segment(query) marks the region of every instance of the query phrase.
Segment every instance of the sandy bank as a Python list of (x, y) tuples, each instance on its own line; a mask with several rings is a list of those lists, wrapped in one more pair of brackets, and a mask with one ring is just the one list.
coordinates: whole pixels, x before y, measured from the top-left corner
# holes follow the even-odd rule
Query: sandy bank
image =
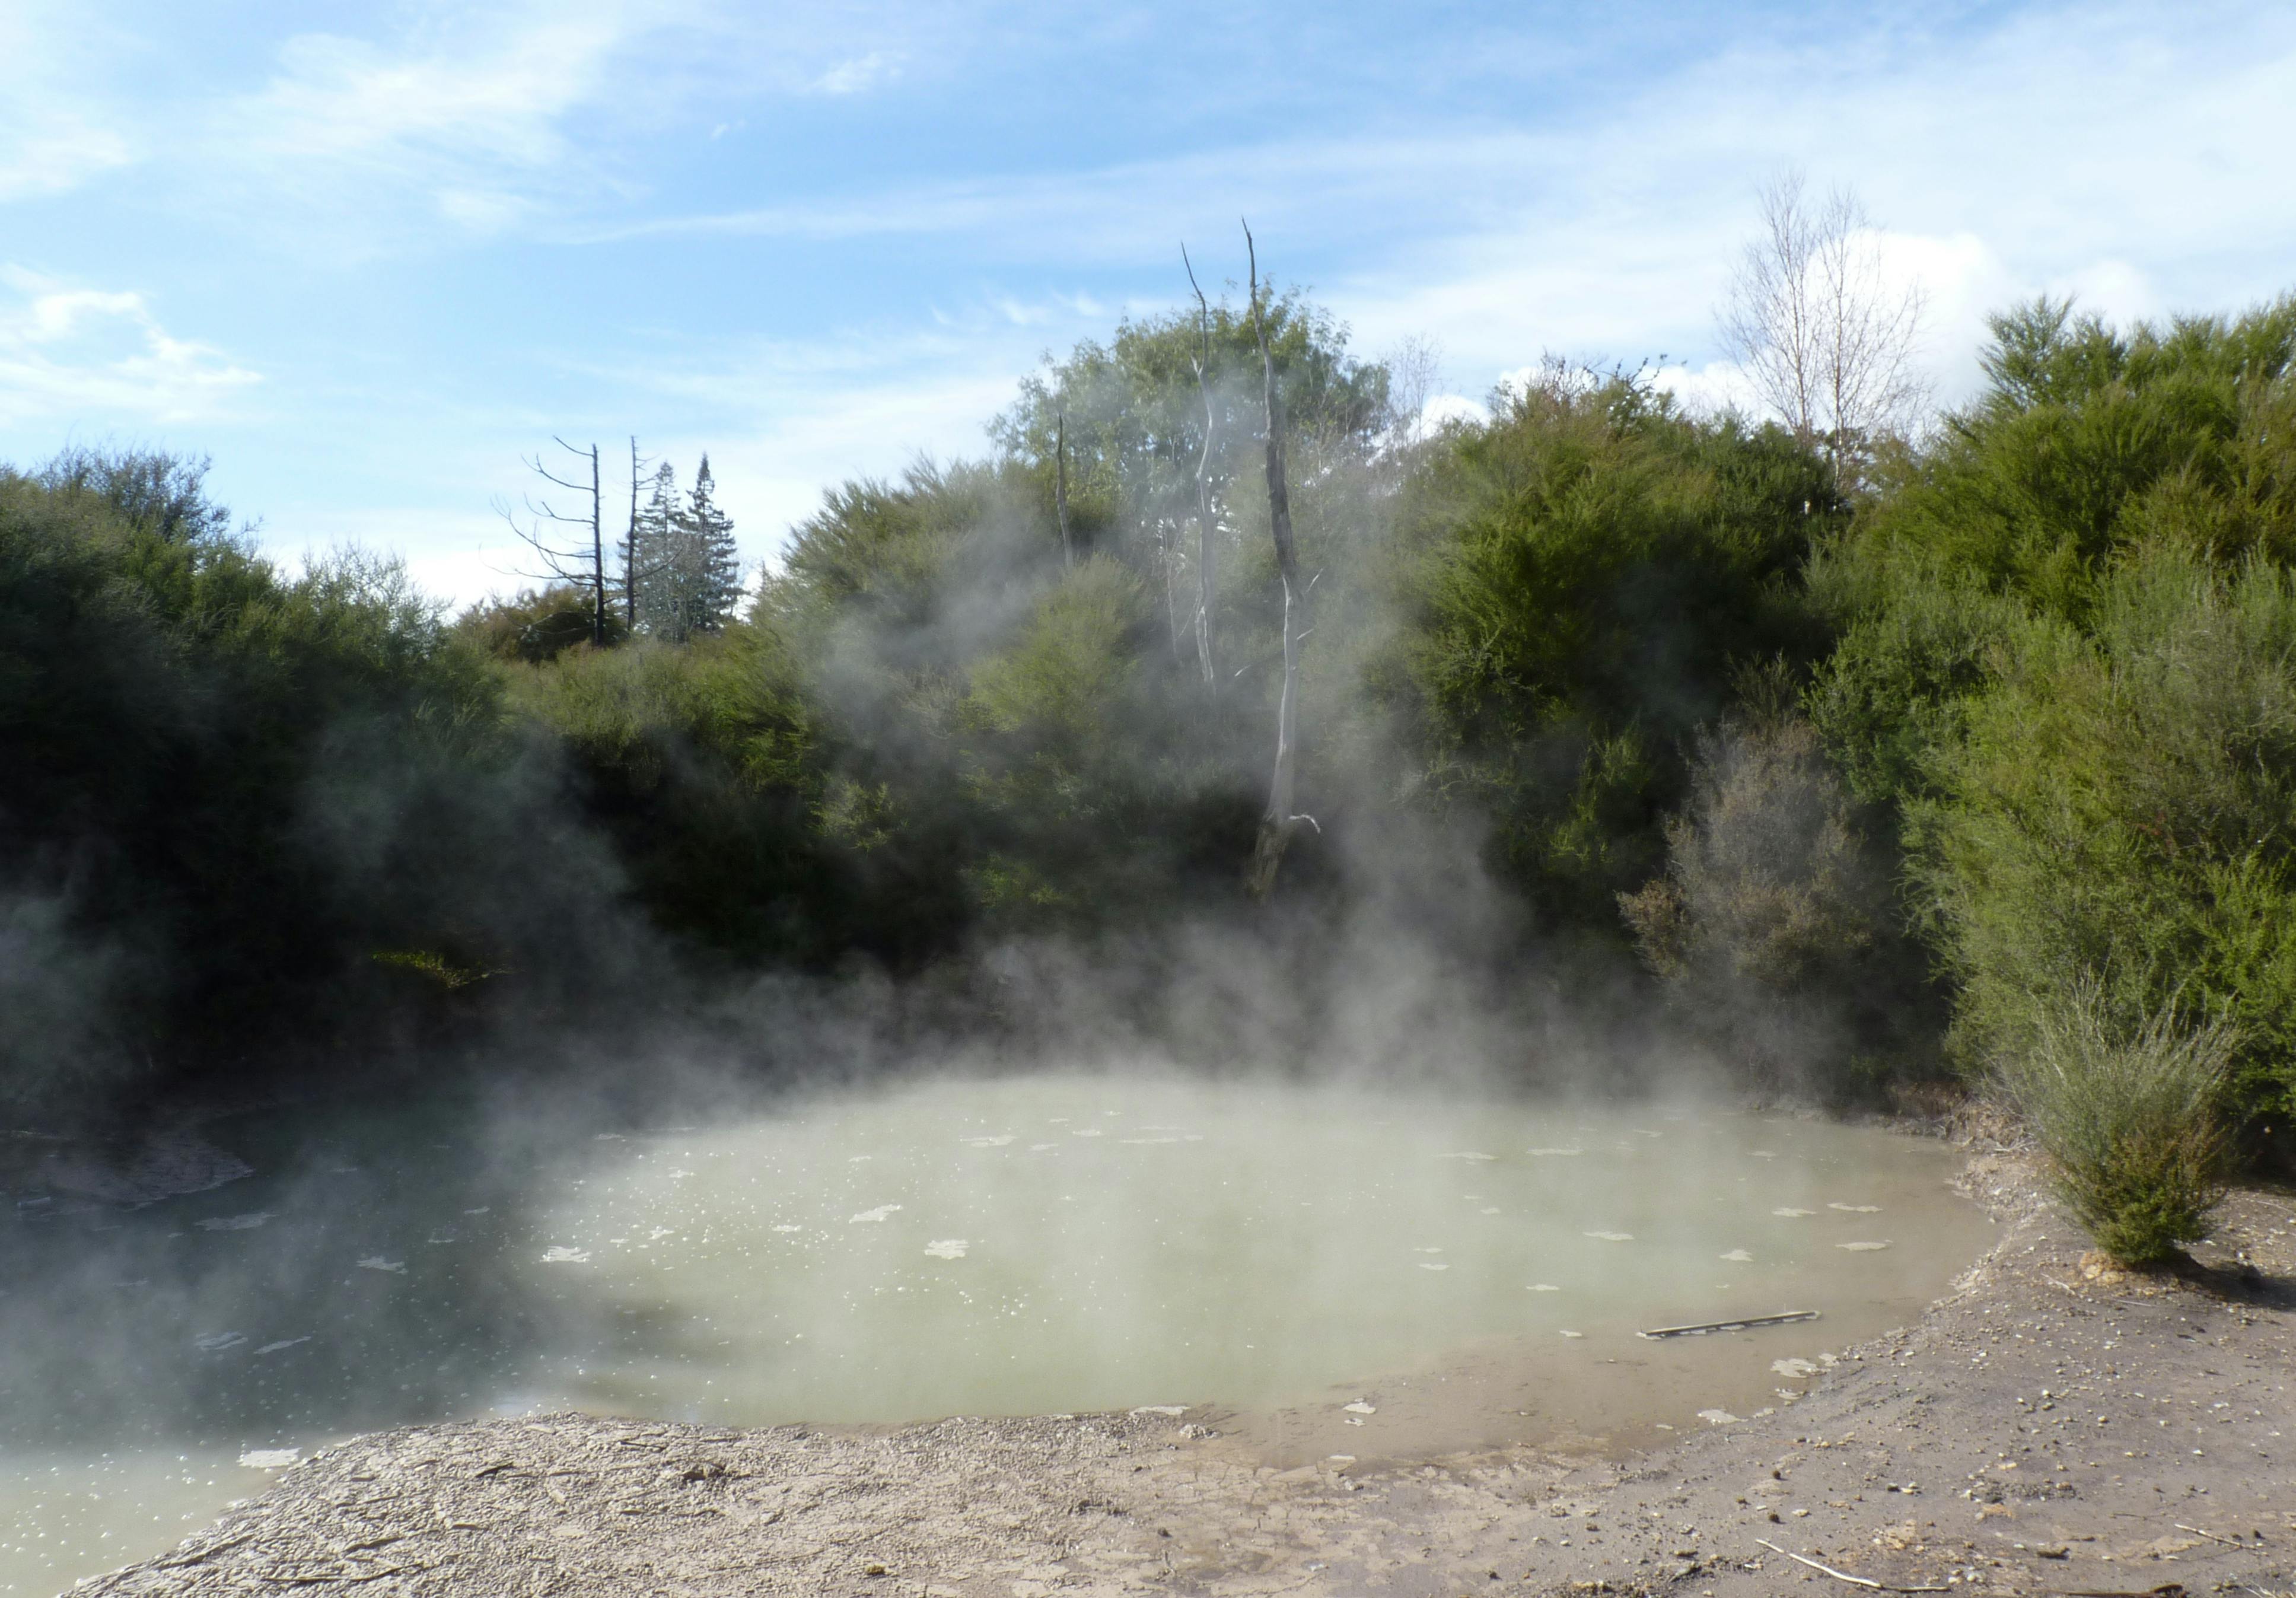
[(2240, 1194), (2192, 1281), (2156, 1282), (2084, 1273), (2084, 1239), (2038, 1195), (2031, 1166), (2014, 1156), (1979, 1155), (1968, 1183), (2004, 1223), (2001, 1242), (1910, 1330), (1859, 1347), (1776, 1412), (1621, 1460), (1525, 1448), (1407, 1463), (1334, 1460), (1280, 1469), (1207, 1411), (945, 1422), (890, 1430), (711, 1430), (572, 1415), (407, 1430), (353, 1440), (283, 1473), (273, 1488), (169, 1554), (75, 1588), (99, 1594), (348, 1591), (432, 1594), (929, 1594), (1595, 1592), (1737, 1594), (1859, 1590), (1763, 1544), (1887, 1586), (1988, 1593), (2283, 1591), (2296, 1581), (2295, 1217), (2278, 1194)]

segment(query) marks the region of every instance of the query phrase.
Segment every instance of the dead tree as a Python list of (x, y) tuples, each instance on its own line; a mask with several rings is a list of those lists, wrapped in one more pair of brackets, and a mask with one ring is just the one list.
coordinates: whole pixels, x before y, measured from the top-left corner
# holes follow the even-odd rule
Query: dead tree
[(1246, 885), (1253, 898), (1264, 900), (1272, 893), (1286, 848), (1294, 831), (1302, 822), (1320, 831), (1313, 817), (1294, 811), (1294, 783), (1298, 742), (1299, 644), (1306, 631), (1308, 594), (1298, 570), (1286, 481), (1284, 419), (1258, 287), (1255, 247), (1247, 224), (1245, 228), (1250, 271), (1250, 302), (1253, 329), (1263, 366), (1266, 471), (1271, 531), (1283, 595), (1282, 645), (1283, 676), (1278, 711), (1276, 751), (1268, 801), (1259, 824)]
[(1217, 414), (1210, 381), (1211, 349), (1208, 304), (1199, 285), (1184, 244), (1183, 260), (1199, 306), (1200, 348), (1193, 361), (1205, 414), (1204, 433), (1196, 471), (1198, 602), (1193, 624), (1200, 666), (1207, 694), (1217, 693), (1213, 627), (1216, 594), (1216, 548), (1210, 476)]
[[(521, 570), (518, 575), (588, 588), (592, 596), (591, 643), (602, 648), (607, 640), (608, 589), (603, 537), (599, 450), (594, 443), (584, 450), (553, 436), (559, 447), (590, 464), (589, 483), (561, 479), (545, 466), (538, 454), (523, 463), (547, 482), (589, 498), (588, 514), (562, 514), (546, 499), (524, 498), (527, 525), (521, 526), (514, 511), (498, 500), (495, 508), (538, 559), (540, 570)], [(584, 551), (578, 535), (570, 541), (549, 531), (551, 523), (589, 529), (588, 549)]]
[(639, 539), (639, 504), (642, 471), (648, 459), (641, 456), (635, 434), (630, 437), (631, 475), (628, 519), (621, 552), (621, 582), (626, 626), (635, 634), (638, 618), (638, 586), (652, 570), (643, 564)]
[(1823, 450), (1839, 492), (1857, 487), (1857, 467), (1874, 438), (1907, 425), (1927, 396), (1927, 386), (1915, 363), (1926, 300), (1919, 283), (1897, 288), (1889, 282), (1875, 226), (1851, 191), (1839, 187), (1814, 204), (1805, 197), (1802, 174), (1790, 169), (1761, 191), (1761, 235), (1746, 246), (1733, 274), (1719, 323), (1722, 339), (1762, 400), (1806, 446)]
[(1064, 409), (1056, 415), (1056, 456), (1055, 509), (1066, 568), (1073, 569), (1075, 557), (1068, 508)]

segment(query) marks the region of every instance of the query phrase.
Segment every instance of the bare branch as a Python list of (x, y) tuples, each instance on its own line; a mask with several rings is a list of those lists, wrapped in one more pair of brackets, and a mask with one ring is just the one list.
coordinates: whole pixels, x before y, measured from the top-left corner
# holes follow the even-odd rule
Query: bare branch
[(1182, 244), (1184, 265), (1199, 307), (1199, 349), (1192, 358), (1205, 413), (1204, 432), (1196, 472), (1198, 602), (1193, 623), (1201, 678), (1208, 693), (1217, 693), (1218, 680), (1215, 661), (1214, 609), (1217, 598), (1215, 518), (1210, 473), (1218, 416), (1210, 383), (1211, 348), (1208, 302), (1198, 283), (1186, 248)]
[(1927, 299), (1920, 284), (1893, 289), (1883, 268), (1878, 230), (1851, 192), (1838, 188), (1812, 203), (1799, 171), (1787, 170), (1761, 192), (1761, 229), (1740, 257), (1718, 323), (1723, 343), (1746, 373), (1762, 403), (1805, 443), (1824, 449), (1839, 488), (1850, 486), (1874, 438), (1907, 426), (1929, 392), (1914, 360)]

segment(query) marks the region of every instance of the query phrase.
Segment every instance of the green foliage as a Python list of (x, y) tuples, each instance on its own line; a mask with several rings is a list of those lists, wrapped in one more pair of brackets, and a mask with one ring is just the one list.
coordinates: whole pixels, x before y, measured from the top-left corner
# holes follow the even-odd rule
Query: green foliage
[(53, 492), (90, 496), (102, 502), (121, 519), (168, 542), (186, 542), (225, 537), (230, 531), (231, 512), (207, 496), (204, 481), (212, 463), (207, 456), (193, 459), (144, 447), (111, 448), (75, 446), (63, 450), (36, 474), (38, 484)]
[(1811, 595), (1845, 632), (1841, 650), (1824, 671), (1810, 709), (1861, 798), (1892, 802), (1920, 791), (1921, 751), (1953, 739), (1964, 701), (1989, 681), (1989, 660), (2027, 611), (2083, 627), (2117, 567), (2144, 547), (2174, 547), (2221, 565), (2253, 556), (2279, 565), (2296, 555), (2296, 299), (2285, 299), (2237, 318), (2194, 317), (2120, 332), (2046, 299), (1993, 318), (1986, 394), (1946, 425), (1897, 490), (1867, 507), (1855, 528), (1812, 564)]
[(2051, 1163), (2059, 1195), (2109, 1255), (2133, 1266), (2161, 1265), (2176, 1257), (2180, 1245), (2205, 1236), (2210, 1215), (2223, 1198), (2228, 1144), (2216, 1103), (2239, 1033), (2223, 1020), (2190, 1023), (2168, 1006), (2135, 1018), (2093, 984), (2079, 983), (2038, 1005), (2030, 1039), (1999, 1060), (1997, 1075), (2008, 1098), (2031, 1126)]
[(822, 799), (814, 719), (776, 634), (742, 622), (679, 647), (641, 638), (611, 651), (574, 651), (512, 675), (512, 702), (552, 733), (572, 767), (581, 812), (614, 840), (631, 891), (656, 925), (711, 955), (816, 961), (871, 938), (857, 919), (871, 911), (837, 877), (833, 851), (814, 842), (811, 813)]
[(1928, 775), (1935, 793), (1908, 807), (1914, 866), (1942, 950), (1959, 981), (1962, 1045), (1972, 1060), (1999, 1059), (2035, 1045), (2049, 1007), (2089, 981), (2126, 1025), (2180, 1000), (2234, 1019), (2243, 1041), (2234, 1059), (2234, 1101), (2245, 1110), (2284, 1112), (2296, 1099), (2296, 586), (2286, 572), (2258, 562), (2225, 575), (2172, 548), (2124, 565), (2099, 587), (2087, 635), (2059, 620), (2036, 618), (2019, 627), (2000, 652), (1997, 681), (1967, 703), (1963, 735), (1931, 752)]
[(2079, 621), (2118, 553), (2163, 537), (2220, 561), (2255, 553), (2280, 563), (2296, 556), (2296, 390), (2290, 367), (2296, 352), (2296, 298), (2234, 318), (2195, 317), (2119, 332), (2046, 299), (1993, 319), (1994, 343), (1983, 359), (1991, 385), (1977, 404), (1952, 418), (1911, 483), (1869, 518), (1860, 535), (1879, 563), (1914, 562), (1915, 578), (1941, 573), (2021, 597), (2038, 611)]
[[(324, 561), (291, 582), (231, 540), (131, 520), (89, 486), (0, 473), (0, 898), (28, 962), (55, 977), (43, 1004), (78, 1017), (44, 1029), (16, 1011), (0, 1022), (0, 1095), (24, 1098), (127, 1082), (220, 1050), (245, 1053), (250, 1020), (266, 1035), (309, 1039), (389, 1028), (377, 949), (430, 949), (463, 969), (528, 964), (534, 922), (567, 898), (562, 879), (582, 860), (537, 801), (485, 657), (455, 643), (396, 563), (351, 553)], [(570, 972), (582, 966), (578, 938), (562, 956)]]
[[(557, 585), (540, 591), (527, 591), (512, 599), (483, 601), (455, 619), (454, 631), (494, 658), (535, 664), (553, 660), (570, 650), (591, 645), (594, 598), (589, 591), (571, 585)], [(605, 638), (610, 646), (625, 639), (629, 632), (620, 613), (609, 608)]]
[(1793, 579), (1815, 529), (1833, 517), (1823, 463), (1781, 431), (1686, 419), (1664, 399), (1625, 381), (1571, 381), (1563, 377), (1505, 399), (1490, 427), (1458, 432), (1435, 447), (1406, 490), (1397, 558), (1406, 620), (1397, 648), (1434, 783), (1448, 801), (1488, 810), (1508, 873), (1551, 913), (1582, 926), (1611, 926), (1614, 897), (1648, 880), (1662, 863), (1661, 815), (1684, 791), (1684, 749), (1695, 727), (1724, 709), (1731, 662), (1780, 654), (1806, 660), (1823, 641), (1797, 599)]
[[(1196, 368), (1202, 348), (1196, 308), (1191, 305), (1159, 316), (1124, 321), (1109, 344), (1082, 343), (1069, 358), (1023, 381), (1021, 399), (991, 425), (990, 434), (1004, 459), (1027, 464), (1049, 504), (1057, 423), (1064, 417), (1070, 459), (1071, 506), (1087, 548), (1111, 538), (1128, 548), (1172, 535), (1194, 515), (1195, 473), (1203, 453), (1207, 415)], [(1263, 315), (1294, 451), (1321, 455), (1365, 452), (1388, 422), (1389, 376), (1384, 367), (1349, 356), (1344, 327), (1294, 293), (1263, 302)], [(1205, 374), (1213, 397), (1211, 473), (1216, 488), (1232, 484), (1238, 501), (1258, 495), (1264, 377), (1250, 312), (1222, 299), (1209, 307), (1210, 361)]]

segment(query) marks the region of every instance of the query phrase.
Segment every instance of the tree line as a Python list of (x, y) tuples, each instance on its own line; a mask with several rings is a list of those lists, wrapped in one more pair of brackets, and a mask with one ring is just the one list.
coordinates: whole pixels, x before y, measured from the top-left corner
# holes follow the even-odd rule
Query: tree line
[(734, 522), (717, 504), (715, 479), (706, 451), (701, 455), (693, 485), (681, 499), (672, 463), (659, 460), (650, 475), (635, 435), (629, 440), (629, 494), (627, 524), (619, 540), (608, 541), (599, 447), (553, 441), (588, 468), (587, 481), (560, 476), (537, 455), (526, 463), (547, 486), (586, 498), (587, 505), (527, 496), (522, 515), (498, 500), (496, 509), (538, 564), (522, 574), (556, 586), (557, 592), (513, 601), (496, 619), (538, 608), (542, 613), (520, 621), (545, 630), (527, 646), (529, 656), (568, 631), (577, 617), (573, 598), (586, 599), (586, 641), (597, 648), (638, 635), (681, 643), (696, 635), (720, 631), (735, 615), (744, 588)]
[(879, 970), (931, 983), (998, 946), (1126, 948), (1207, 914), (1299, 938), (1366, 906), (1508, 981), (1562, 971), (1578, 989), (1644, 986), (1757, 1091), (1880, 1102), (1955, 1079), (1998, 1093), (2038, 1127), (2081, 1213), (2127, 1258), (2156, 1258), (2194, 1232), (2237, 1160), (2271, 1160), (2296, 1087), (2296, 301), (2121, 327), (2046, 299), (1993, 318), (1980, 393), (1950, 412), (1923, 407), (1903, 365), (1919, 298), (1890, 287), (1852, 203), (1777, 188), (1723, 319), (1764, 393), (1761, 411), (1690, 412), (1639, 371), (1547, 363), (1473, 418), (1426, 425), (1423, 356), (1365, 360), (1328, 312), (1269, 285), (1253, 250), (1223, 292), (1177, 262), (1173, 309), (1130, 318), (1029, 375), (976, 458), (831, 488), (744, 602), (706, 463), (687, 491), (631, 448), (629, 504), (613, 541), (594, 448), (521, 525), (566, 563), (546, 589), (447, 618), (387, 561), (349, 556), (291, 578), (258, 558), (181, 459), (86, 453), (0, 481), (0, 904), (6, 907), (6, 1085), (19, 1100), (223, 1069), (257, 1015), (279, 1036), (427, 1037), (490, 1014), (632, 1010), (633, 972)]

